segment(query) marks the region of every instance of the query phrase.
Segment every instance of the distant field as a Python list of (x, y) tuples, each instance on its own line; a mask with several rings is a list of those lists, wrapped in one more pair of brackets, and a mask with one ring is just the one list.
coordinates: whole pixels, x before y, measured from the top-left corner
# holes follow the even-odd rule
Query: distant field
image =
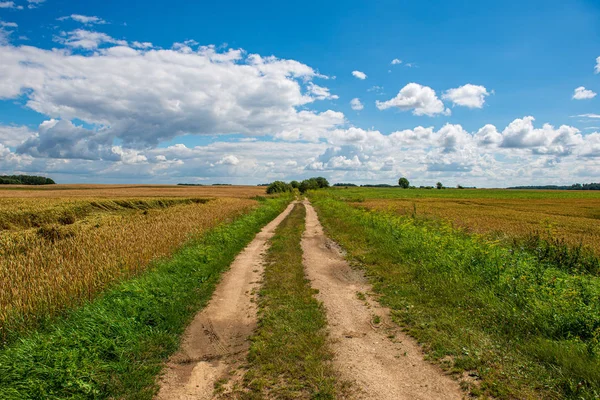
[(228, 222), (257, 207), (259, 202), (250, 198), (266, 194), (263, 187), (206, 187), (91, 185), (58, 185), (50, 187), (0, 187), (0, 342), (27, 327), (34, 326), (60, 312), (93, 298), (113, 283), (135, 275), (144, 270), (155, 260), (169, 255), (186, 241), (224, 222)]
[(596, 253), (600, 255), (600, 191), (550, 191), (528, 190), (459, 190), (455, 189), (433, 190), (407, 190), (392, 188), (353, 188), (351, 189), (335, 189), (336, 196), (350, 202), (353, 206), (372, 210), (387, 211), (405, 215), (418, 215), (445, 219), (452, 222), (454, 226), (465, 229), (469, 232), (492, 235), (496, 238), (521, 238), (534, 234), (562, 239), (574, 247), (580, 244), (593, 248)]
[(0, 199), (7, 198), (87, 198), (91, 197), (100, 198), (143, 197), (233, 197), (248, 198), (266, 194), (266, 188), (257, 186), (188, 186), (166, 185), (109, 185), (87, 184), (72, 184), (66, 185), (59, 184), (43, 186), (9, 185), (0, 185)]

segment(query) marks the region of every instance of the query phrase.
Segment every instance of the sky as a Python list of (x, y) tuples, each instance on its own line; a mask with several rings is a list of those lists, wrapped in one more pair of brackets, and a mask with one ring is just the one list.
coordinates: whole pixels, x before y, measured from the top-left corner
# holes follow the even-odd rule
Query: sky
[(207, 183), (255, 184), (320, 176), (336, 182), (395, 184), (402, 175), (416, 185), (430, 185), (496, 187), (600, 181), (600, 18), (600, 2), (583, 0), (429, 1), (305, 1), (301, 3), (274, 1), (249, 2), (239, 1), (206, 2), (141, 0), (116, 1), (32, 0), (0, 0), (0, 174), (30, 174), (48, 176), (60, 183)]

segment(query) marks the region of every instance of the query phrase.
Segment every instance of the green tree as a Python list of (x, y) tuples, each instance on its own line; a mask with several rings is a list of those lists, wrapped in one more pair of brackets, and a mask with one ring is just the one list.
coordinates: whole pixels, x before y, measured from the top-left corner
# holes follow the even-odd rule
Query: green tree
[(410, 187), (410, 184), (407, 178), (403, 177), (401, 177), (398, 182), (399, 186), (404, 189), (406, 189)]
[(443, 185), (441, 182), (437, 182), (436, 184), (436, 188), (439, 189), (443, 189), (444, 186)]
[(291, 185), (282, 181), (274, 181), (274, 182), (270, 184), (267, 188), (267, 194), (273, 194), (280, 193), (291, 192), (293, 189)]
[(295, 189), (299, 189), (300, 185), (300, 183), (298, 181), (294, 180), (293, 179), (290, 183), (291, 187)]

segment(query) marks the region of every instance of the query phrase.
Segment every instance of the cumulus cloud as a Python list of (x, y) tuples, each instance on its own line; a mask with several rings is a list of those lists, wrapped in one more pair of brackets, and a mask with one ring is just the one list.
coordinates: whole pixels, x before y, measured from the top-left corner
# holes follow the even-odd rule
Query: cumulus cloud
[(595, 72), (596, 74), (600, 73), (600, 57), (597, 57), (596, 61)]
[(364, 105), (361, 102), (359, 98), (354, 98), (350, 101), (351, 107), (352, 109), (358, 111), (364, 109)]
[(590, 90), (588, 90), (584, 87), (582, 86), (575, 89), (573, 94), (572, 99), (579, 100), (589, 99), (593, 98), (598, 94)]
[(392, 60), (391, 63), (393, 65), (398, 65), (402, 63), (402, 60), (401, 60), (397, 58), (396, 58)]
[(240, 162), (238, 158), (236, 156), (232, 155), (226, 155), (217, 162), (216, 164), (221, 165), (230, 165), (234, 166), (239, 164)]
[(437, 97), (436, 93), (432, 88), (415, 83), (410, 83), (401, 89), (396, 97), (384, 102), (377, 101), (376, 105), (378, 109), (383, 110), (394, 107), (396, 107), (403, 111), (412, 110), (413, 114), (419, 116), (423, 115), (432, 116), (440, 114), (446, 115), (450, 115), (450, 110), (445, 108), (441, 100)]
[(453, 105), (464, 106), (470, 108), (482, 108), (485, 102), (485, 97), (490, 95), (484, 86), (468, 84), (455, 88), (449, 89), (442, 95), (442, 99), (452, 101)]
[(354, 71), (352, 71), (352, 75), (357, 78), (361, 80), (365, 80), (367, 77), (367, 75), (363, 72), (356, 70)]
[[(184, 43), (171, 50), (153, 49), (145, 50), (132, 48), (103, 34), (80, 30), (77, 34), (68, 36), (65, 42), (66, 46), (98, 50), (87, 55), (76, 55), (67, 50), (45, 50), (33, 47), (0, 46), (0, 98), (7, 99), (25, 96), (27, 107), (51, 118), (69, 121), (78, 119), (96, 128), (94, 132), (108, 142), (118, 138), (127, 147), (155, 146), (160, 142), (184, 134), (221, 134), (238, 133), (252, 135), (279, 135), (290, 138), (317, 135), (346, 122), (344, 114), (330, 110), (319, 112), (299, 108), (321, 99), (338, 97), (329, 93), (329, 89), (316, 84), (312, 81), (323, 76), (312, 68), (297, 61), (250, 54), (238, 49), (217, 51), (214, 46), (202, 46), (192, 50), (193, 43)], [(103, 48), (99, 46), (105, 42), (118, 44)], [(38, 147), (37, 143), (21, 150), (26, 151)], [(76, 135), (77, 140), (84, 140), (84, 136)], [(62, 155), (48, 150), (47, 154)], [(65, 154), (71, 154), (70, 148)]]
[(16, 147), (36, 134), (26, 126), (14, 126), (0, 125), (0, 143), (6, 146), (11, 147)]
[(311, 93), (314, 98), (318, 100), (333, 99), (333, 100), (338, 99), (339, 99), (339, 96), (331, 94), (329, 89), (325, 87), (322, 87), (317, 85), (312, 82), (309, 82), (307, 86), (307, 90)]
[(58, 20), (63, 21), (69, 19), (87, 25), (91, 25), (95, 24), (100, 25), (106, 24), (107, 22), (101, 18), (96, 16), (88, 16), (77, 14), (73, 14), (71, 15), (58, 18)]

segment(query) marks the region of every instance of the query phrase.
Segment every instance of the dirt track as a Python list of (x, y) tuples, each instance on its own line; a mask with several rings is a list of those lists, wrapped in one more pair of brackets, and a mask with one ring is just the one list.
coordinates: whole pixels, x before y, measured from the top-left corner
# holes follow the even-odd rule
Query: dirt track
[[(403, 334), (389, 318), (389, 311), (373, 301), (359, 299), (357, 293), (369, 293), (371, 289), (362, 274), (349, 266), (338, 246), (324, 235), (322, 227), (315, 211), (308, 201), (303, 201), (307, 211), (306, 228), (302, 242), (306, 272), (314, 288), (319, 290), (317, 298), (323, 302), (326, 308), (333, 349), (335, 355), (334, 364), (342, 380), (353, 383), (355, 393), (352, 397), (358, 399), (407, 399), (461, 399), (462, 395), (458, 384), (440, 370), (424, 360), (422, 352), (413, 339)], [(373, 322), (376, 315), (382, 320), (377, 324)]]
[(235, 259), (217, 287), (208, 306), (198, 313), (186, 331), (180, 350), (168, 362), (165, 375), (161, 379), (158, 400), (201, 399), (213, 399), (214, 384), (245, 361), (249, 345), (248, 340), (256, 325), (256, 304), (253, 300), (254, 292), (263, 272), (263, 255), (276, 228), (292, 209), (294, 204), (290, 204), (280, 215), (267, 225), (263, 229), (254, 239)]
[[(317, 298), (325, 304), (335, 358), (334, 365), (341, 381), (350, 383), (350, 390), (344, 390), (344, 398), (359, 399), (462, 399), (462, 394), (457, 383), (436, 367), (426, 362), (420, 349), (413, 339), (405, 335), (389, 318), (389, 311), (367, 297), (360, 299), (357, 293), (368, 294), (372, 289), (361, 273), (349, 266), (337, 244), (326, 237), (314, 209), (308, 201), (303, 201), (306, 208), (306, 228), (302, 241), (305, 269), (313, 287), (319, 290)], [(256, 327), (257, 311), (254, 295), (263, 271), (263, 255), (276, 228), (294, 207), (293, 202), (277, 218), (267, 225), (235, 260), (217, 287), (210, 303), (195, 318), (186, 331), (180, 351), (171, 358), (161, 382), (157, 400), (212, 399), (215, 385), (221, 378), (231, 378), (231, 373), (245, 362), (249, 345), (248, 338)], [(375, 316), (381, 319), (376, 324)]]

